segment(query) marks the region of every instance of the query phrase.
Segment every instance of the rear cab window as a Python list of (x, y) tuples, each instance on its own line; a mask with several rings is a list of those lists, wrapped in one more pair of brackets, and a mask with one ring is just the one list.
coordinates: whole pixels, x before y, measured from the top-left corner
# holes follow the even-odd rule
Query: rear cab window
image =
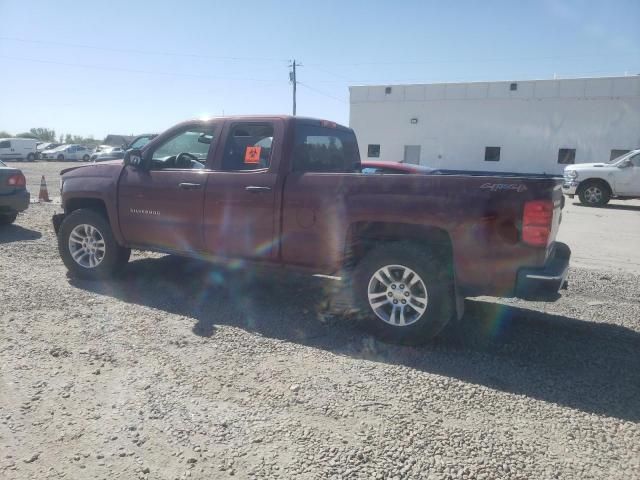
[(312, 122), (298, 121), (295, 126), (295, 135), (293, 155), (293, 171), (301, 173), (305, 172), (328, 173), (355, 173), (360, 172), (360, 159), (356, 137), (353, 131), (330, 122)]

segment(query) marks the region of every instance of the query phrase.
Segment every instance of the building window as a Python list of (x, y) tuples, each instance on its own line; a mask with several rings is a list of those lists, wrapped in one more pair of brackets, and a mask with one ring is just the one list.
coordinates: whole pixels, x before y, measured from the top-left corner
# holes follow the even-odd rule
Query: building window
[(496, 161), (494, 162), (500, 161), (500, 157), (501, 147), (485, 147), (485, 161)]
[(379, 158), (380, 156), (380, 145), (378, 144), (369, 144), (368, 147), (368, 151), (367, 156), (370, 158)]
[(511, 83), (510, 86), (510, 91), (517, 91), (518, 85), (517, 83)]
[(575, 162), (576, 149), (560, 148), (558, 154), (558, 164), (574, 164)]
[(392, 87), (385, 87), (385, 94), (391, 94), (392, 92)]
[(610, 155), (610, 161), (615, 159), (631, 151), (630, 149), (612, 149)]

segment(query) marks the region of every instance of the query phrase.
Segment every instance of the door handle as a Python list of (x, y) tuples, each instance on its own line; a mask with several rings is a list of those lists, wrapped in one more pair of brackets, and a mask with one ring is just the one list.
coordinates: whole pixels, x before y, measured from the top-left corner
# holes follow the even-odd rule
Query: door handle
[(264, 192), (271, 191), (271, 187), (265, 186), (247, 186), (246, 185), (245, 190), (254, 193)]
[(185, 182), (179, 184), (179, 188), (187, 190), (194, 190), (199, 189), (203, 186), (202, 185), (198, 183), (193, 183)]

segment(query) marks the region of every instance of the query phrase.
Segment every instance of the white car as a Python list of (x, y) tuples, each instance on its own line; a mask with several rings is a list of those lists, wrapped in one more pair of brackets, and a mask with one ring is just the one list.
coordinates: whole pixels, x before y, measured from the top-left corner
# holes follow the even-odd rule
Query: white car
[(588, 163), (571, 165), (565, 168), (564, 175), (563, 193), (572, 198), (577, 194), (582, 204), (592, 206), (602, 206), (608, 203), (611, 198), (622, 199), (629, 199), (640, 198), (640, 148), (627, 153), (606, 163)]
[(37, 152), (36, 148), (40, 141), (35, 139), (19, 138), (0, 138), (0, 160), (20, 160), (35, 161)]
[(89, 161), (92, 152), (89, 148), (79, 145), (63, 145), (55, 149), (42, 151), (41, 158), (45, 160), (71, 161)]

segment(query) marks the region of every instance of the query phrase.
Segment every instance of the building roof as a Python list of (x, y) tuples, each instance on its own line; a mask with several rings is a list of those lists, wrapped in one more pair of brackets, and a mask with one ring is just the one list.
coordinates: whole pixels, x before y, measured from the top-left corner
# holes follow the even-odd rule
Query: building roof
[(469, 82), (410, 84), (397, 84), (358, 86), (349, 86), (351, 103), (390, 101), (412, 101), (476, 99), (491, 98), (533, 99), (554, 98), (635, 97), (640, 96), (640, 75), (633, 76), (569, 78), (565, 79), (490, 81), (484, 82)]

